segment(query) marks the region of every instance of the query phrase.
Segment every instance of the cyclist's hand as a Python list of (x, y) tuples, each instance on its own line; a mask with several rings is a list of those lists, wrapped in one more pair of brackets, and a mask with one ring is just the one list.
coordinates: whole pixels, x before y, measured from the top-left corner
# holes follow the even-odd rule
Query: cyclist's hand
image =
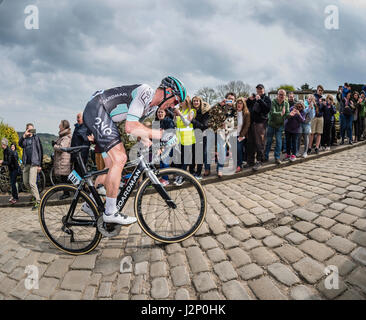
[(152, 141), (150, 139), (146, 138), (141, 138), (140, 142), (142, 142), (144, 146), (149, 147), (152, 145)]
[(38, 174), (42, 169), (41, 167), (38, 167), (37, 170)]
[(3, 161), (4, 160), (0, 160), (0, 165), (2, 165)]

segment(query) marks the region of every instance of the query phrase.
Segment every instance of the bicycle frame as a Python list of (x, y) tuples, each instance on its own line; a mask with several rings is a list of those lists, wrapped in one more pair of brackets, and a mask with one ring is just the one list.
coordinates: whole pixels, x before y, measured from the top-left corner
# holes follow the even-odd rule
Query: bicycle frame
[[(119, 193), (117, 197), (117, 208), (119, 212), (121, 212), (132, 193), (140, 177), (145, 173), (151, 181), (153, 186), (166, 202), (168, 206), (174, 209), (176, 208), (174, 201), (169, 196), (155, 174), (153, 168), (145, 162), (144, 158), (141, 154), (137, 159), (131, 163), (137, 165), (128, 181)], [(95, 226), (96, 221), (74, 219), (71, 214), (74, 210), (78, 201), (79, 195), (86, 182), (96, 202), (99, 213), (104, 213), (104, 205), (92, 181), (91, 177), (97, 174), (107, 173), (107, 169), (95, 172), (86, 173), (86, 168), (82, 161), (78, 155), (78, 161), (80, 162), (82, 170), (85, 173), (83, 178), (73, 199), (67, 215), (65, 223), (70, 226), (74, 225)]]

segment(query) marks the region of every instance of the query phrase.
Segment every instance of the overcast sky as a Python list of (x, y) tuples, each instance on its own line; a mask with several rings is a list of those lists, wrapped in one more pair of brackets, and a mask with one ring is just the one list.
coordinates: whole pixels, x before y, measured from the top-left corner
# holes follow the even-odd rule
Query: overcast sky
[[(27, 122), (34, 122), (38, 132), (57, 133), (60, 120), (67, 119), (74, 124), (77, 112), (83, 110), (89, 98), (96, 90), (137, 83), (146, 83), (155, 88), (166, 74), (176, 76), (184, 82), (191, 96), (203, 86), (215, 87), (231, 80), (241, 80), (253, 86), (262, 82), (268, 89), (286, 83), (299, 87), (306, 82), (313, 86), (321, 83), (328, 89), (335, 89), (346, 81), (353, 83), (364, 83), (366, 66), (366, 0), (318, 0), (314, 1), (294, 0), (257, 1), (241, 0), (88, 0), (69, 1), (63, 0), (0, 0), (0, 119), (22, 132)], [(24, 25), (26, 5), (37, 5), (39, 12), (39, 30), (27, 30)], [(324, 11), (328, 5), (337, 5), (339, 9), (339, 30), (329, 30), (323, 25), (327, 15)]]

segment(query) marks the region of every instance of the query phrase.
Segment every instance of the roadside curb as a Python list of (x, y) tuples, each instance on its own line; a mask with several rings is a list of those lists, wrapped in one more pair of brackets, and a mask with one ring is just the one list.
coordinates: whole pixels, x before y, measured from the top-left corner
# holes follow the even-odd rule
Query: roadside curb
[[(310, 155), (306, 158), (298, 158), (293, 162), (287, 161), (283, 162), (279, 165), (275, 164), (273, 159), (270, 163), (264, 164), (258, 171), (254, 171), (250, 168), (244, 170), (238, 173), (235, 173), (231, 175), (223, 175), (222, 178), (218, 178), (216, 174), (213, 174), (201, 180), (200, 182), (202, 185), (206, 185), (218, 182), (222, 182), (234, 179), (251, 176), (256, 174), (274, 170), (275, 169), (282, 168), (306, 162), (342, 152), (365, 145), (366, 145), (366, 141), (362, 141), (352, 145), (339, 146), (329, 151), (322, 151), (318, 154), (314, 154)], [(4, 203), (0, 204), (0, 208), (32, 207), (32, 202), (21, 202), (13, 205), (9, 205), (8, 203)], [(65, 204), (65, 201), (60, 201), (59, 204)], [(8, 198), (10, 196), (0, 196)]]

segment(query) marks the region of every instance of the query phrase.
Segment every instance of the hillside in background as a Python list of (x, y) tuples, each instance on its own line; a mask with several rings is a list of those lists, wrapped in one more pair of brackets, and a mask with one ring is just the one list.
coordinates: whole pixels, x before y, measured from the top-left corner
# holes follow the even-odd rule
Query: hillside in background
[[(44, 153), (50, 156), (54, 151), (52, 145), (52, 140), (56, 141), (58, 137), (52, 134), (44, 133), (37, 133), (41, 141)], [(24, 133), (25, 132), (18, 132), (19, 137), (21, 137)]]

